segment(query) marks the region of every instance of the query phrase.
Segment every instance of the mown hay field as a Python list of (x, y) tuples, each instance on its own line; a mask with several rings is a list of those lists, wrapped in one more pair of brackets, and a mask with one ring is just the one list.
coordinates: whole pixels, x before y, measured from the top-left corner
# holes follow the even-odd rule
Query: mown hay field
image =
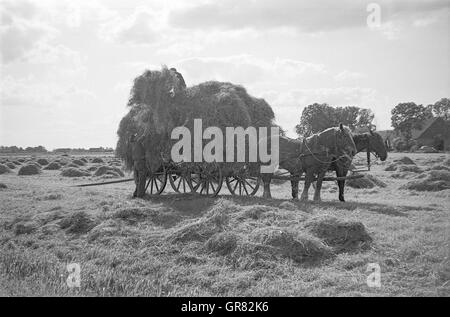
[[(328, 181), (323, 188), (322, 202), (291, 202), (289, 181), (272, 184), (273, 199), (231, 197), (223, 186), (221, 196), (215, 198), (175, 194), (168, 186), (163, 196), (132, 200), (133, 182), (96, 187), (78, 188), (70, 185), (127, 177), (119, 172), (120, 162), (110, 156), (99, 157), (75, 156), (0, 157), (0, 163), (7, 167), (0, 177), (0, 296), (32, 295), (46, 296), (350, 296), (450, 296), (450, 226), (449, 222), (450, 194), (448, 187), (448, 154), (390, 153), (387, 162), (375, 162), (369, 180), (346, 188), (346, 203), (337, 201), (337, 185)], [(81, 270), (81, 288), (72, 288), (67, 285), (69, 263), (79, 263)], [(381, 271), (381, 287), (369, 287), (366, 282), (370, 273), (367, 269), (370, 263), (379, 264)], [(38, 174), (18, 176), (20, 167), (37, 164)], [(402, 157), (411, 158), (414, 164)]]

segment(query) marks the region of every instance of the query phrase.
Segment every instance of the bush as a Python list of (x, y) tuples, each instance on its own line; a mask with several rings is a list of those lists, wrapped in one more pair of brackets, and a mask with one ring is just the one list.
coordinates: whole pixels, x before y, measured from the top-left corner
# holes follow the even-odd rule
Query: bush
[(27, 175), (36, 175), (40, 173), (41, 173), (40, 167), (34, 164), (28, 164), (21, 167), (18, 172), (18, 175), (22, 176)]

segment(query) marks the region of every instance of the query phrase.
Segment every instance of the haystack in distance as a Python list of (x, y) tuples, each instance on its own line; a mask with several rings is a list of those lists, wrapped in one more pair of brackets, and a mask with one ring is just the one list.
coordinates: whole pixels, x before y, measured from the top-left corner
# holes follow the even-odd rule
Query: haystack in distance
[(132, 169), (131, 151), (129, 141), (131, 135), (136, 134), (146, 150), (146, 157), (147, 165), (152, 172), (157, 170), (163, 163), (169, 161), (171, 148), (174, 142), (170, 137), (173, 129), (178, 126), (184, 126), (192, 130), (194, 119), (202, 118), (203, 127), (214, 126), (223, 130), (227, 127), (267, 127), (274, 126), (274, 113), (270, 105), (263, 99), (253, 97), (249, 95), (244, 87), (226, 82), (209, 81), (187, 88), (176, 72), (164, 66), (160, 71), (146, 71), (135, 79), (128, 102), (129, 112), (120, 122), (118, 133), (119, 140), (116, 149), (116, 155), (124, 160), (128, 169)]

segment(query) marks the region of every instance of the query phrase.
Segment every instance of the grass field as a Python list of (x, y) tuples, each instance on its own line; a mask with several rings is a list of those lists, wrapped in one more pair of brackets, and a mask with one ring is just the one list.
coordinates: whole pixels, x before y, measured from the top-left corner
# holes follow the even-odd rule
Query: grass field
[[(0, 176), (0, 182), (7, 186), (0, 191), (0, 296), (239, 296), (450, 296), (450, 190), (418, 191), (401, 187), (411, 181), (424, 179), (432, 166), (439, 166), (435, 170), (446, 174), (446, 154), (391, 153), (386, 162), (378, 162), (369, 173), (387, 185), (358, 189), (346, 187), (346, 203), (337, 201), (337, 186), (332, 182), (326, 183), (322, 191), (323, 202), (290, 202), (290, 183), (272, 184), (273, 199), (231, 197), (224, 188), (218, 198), (176, 194), (167, 186), (165, 195), (132, 200), (133, 182), (95, 187), (79, 188), (70, 185), (99, 181), (110, 176), (63, 177), (60, 170), (42, 170), (39, 175), (17, 176), (20, 166)], [(67, 287), (68, 273), (66, 265), (77, 262), (81, 269), (81, 287)], [(365, 281), (371, 272), (367, 270), (369, 263), (379, 264), (381, 271), (381, 287), (369, 287)], [(403, 167), (393, 171), (385, 171), (386, 167), (402, 156), (410, 157), (418, 165), (415, 170)], [(87, 162), (82, 168), (94, 174), (95, 168), (104, 164), (119, 165), (110, 157), (103, 157), (104, 163)], [(1, 157), (13, 162), (18, 157)], [(82, 156), (64, 158), (74, 160)]]

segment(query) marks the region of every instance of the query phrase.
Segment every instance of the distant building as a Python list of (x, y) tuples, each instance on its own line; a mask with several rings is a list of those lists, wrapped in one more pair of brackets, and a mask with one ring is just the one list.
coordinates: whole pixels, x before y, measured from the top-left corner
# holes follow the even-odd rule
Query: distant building
[[(432, 117), (424, 122), (421, 129), (412, 129), (411, 134), (412, 139), (416, 141), (418, 146), (429, 146), (442, 151), (442, 150), (449, 151), (450, 149), (450, 121), (445, 119), (441, 117)], [(377, 131), (382, 137), (388, 147), (388, 148), (392, 148), (394, 139), (398, 138), (403, 136), (399, 132), (392, 130), (384, 130), (382, 131)]]
[(423, 146), (424, 145), (433, 147), (438, 150), (450, 150), (450, 121), (446, 120), (441, 117), (435, 117), (428, 119), (422, 126), (421, 130), (415, 129), (412, 131), (412, 139), (416, 140), (419, 146)]

